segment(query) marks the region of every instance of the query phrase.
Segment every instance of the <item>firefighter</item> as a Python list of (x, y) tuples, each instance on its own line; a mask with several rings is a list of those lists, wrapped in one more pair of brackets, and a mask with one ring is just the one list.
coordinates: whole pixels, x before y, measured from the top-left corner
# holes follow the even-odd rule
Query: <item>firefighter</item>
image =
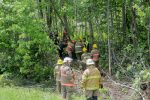
[(57, 62), (57, 64), (55, 68), (54, 69), (54, 76), (56, 79), (56, 88), (57, 92), (61, 93), (61, 88), (60, 75), (60, 69), (63, 63), (63, 62), (60, 58)]
[(83, 45), (81, 41), (81, 39), (78, 39), (80, 40), (76, 42), (75, 46), (75, 50), (76, 56), (78, 60), (81, 60), (81, 57)]
[(88, 59), (86, 62), (87, 68), (84, 72), (82, 76), (81, 87), (81, 88), (85, 90), (85, 95), (87, 99), (88, 100), (98, 100), (99, 93), (99, 89), (102, 88), (103, 88), (102, 81), (101, 77), (100, 72), (95, 66), (95, 64), (93, 60), (92, 59)]
[(69, 57), (72, 58), (73, 58), (74, 45), (71, 41), (68, 41), (67, 47), (66, 50), (68, 54)]
[(61, 59), (65, 58), (66, 55), (64, 49), (65, 47), (66, 49), (67, 45), (64, 41), (61, 40), (59, 43), (58, 48), (59, 56)]
[(62, 99), (65, 100), (72, 100), (73, 89), (75, 85), (74, 83), (75, 77), (73, 72), (70, 66), (70, 65), (72, 61), (72, 59), (68, 57), (65, 57), (63, 63), (64, 61), (64, 64), (61, 68), (61, 82), (62, 90), (61, 88), (62, 92)]
[(92, 58), (95, 63), (95, 65), (100, 71), (99, 64), (99, 60), (100, 56), (99, 52), (97, 48), (97, 45), (95, 44), (94, 43), (92, 47), (91, 56)]
[(81, 60), (86, 63), (86, 60), (90, 58), (91, 58), (90, 55), (91, 54), (87, 52), (87, 48), (83, 47), (85, 48), (82, 49), (83, 53), (81, 56)]
[(82, 61), (81, 62), (83, 72), (86, 68), (86, 60), (91, 58), (90, 55), (90, 53), (88, 53), (86, 48), (84, 47), (82, 51), (83, 51), (83, 55), (82, 53), (81, 58)]

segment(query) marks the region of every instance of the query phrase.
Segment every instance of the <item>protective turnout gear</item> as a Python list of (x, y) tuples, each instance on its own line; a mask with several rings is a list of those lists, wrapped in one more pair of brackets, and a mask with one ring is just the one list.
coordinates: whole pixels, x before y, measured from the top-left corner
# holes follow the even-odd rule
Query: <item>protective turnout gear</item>
[(96, 49), (93, 49), (91, 52), (91, 54), (93, 61), (98, 61), (100, 56), (99, 53), (100, 52)]
[(78, 42), (76, 42), (75, 46), (75, 50), (76, 56), (78, 60), (81, 60), (81, 57), (83, 45), (79, 40)]
[(97, 47), (97, 45), (95, 44), (93, 44), (93, 49), (96, 49)]
[(85, 70), (82, 76), (82, 78), (81, 87), (87, 90), (95, 90), (101, 88), (101, 83), (102, 85), (101, 81), (102, 83), (100, 73), (98, 69), (94, 67), (92, 68), (89, 69), (89, 68)]
[(100, 70), (99, 65), (99, 61), (100, 55), (98, 50), (97, 49), (93, 49), (91, 52), (91, 54), (92, 58), (95, 63), (96, 67)]
[(82, 51), (83, 46), (81, 42), (77, 41), (79, 42), (76, 42), (75, 47), (75, 53), (81, 53)]
[(86, 62), (86, 65), (94, 65), (95, 64), (93, 60), (92, 59), (88, 59)]
[(71, 96), (73, 92), (73, 87), (76, 85), (74, 83), (75, 77), (74, 73), (70, 67), (70, 65), (67, 65), (67, 62), (71, 62), (73, 60), (71, 58), (67, 57), (65, 58), (64, 59), (64, 64), (61, 68), (60, 71), (61, 69), (61, 80), (62, 90), (62, 94), (63, 98), (67, 99), (68, 100), (72, 100), (71, 97)]
[(54, 68), (54, 76), (56, 79), (56, 88), (59, 93), (61, 92), (61, 81), (60, 83), (61, 77), (61, 73), (60, 69), (63, 63), (63, 62), (60, 58), (57, 62), (58, 65)]
[(69, 86), (75, 86), (74, 83), (74, 74), (71, 68), (67, 66), (63, 66), (63, 68), (61, 68), (61, 81), (62, 85)]
[(63, 64), (63, 62), (60, 58), (57, 62), (57, 64), (61, 64), (59, 65)]
[(84, 72), (82, 76), (81, 87), (81, 88), (85, 89), (85, 94), (87, 98), (87, 100), (89, 99), (90, 100), (90, 99), (93, 100), (97, 100), (97, 98), (99, 95), (99, 88), (101, 88), (102, 83), (101, 74), (100, 76), (100, 71), (93, 65), (94, 63), (92, 59), (88, 59), (86, 63), (88, 67), (87, 68)]
[(67, 49), (66, 47), (67, 52), (72, 52), (74, 48), (74, 44), (70, 42), (68, 42)]
[(74, 50), (74, 44), (72, 42), (68, 42), (68, 44), (66, 50), (70, 58), (71, 57), (72, 59), (72, 54)]

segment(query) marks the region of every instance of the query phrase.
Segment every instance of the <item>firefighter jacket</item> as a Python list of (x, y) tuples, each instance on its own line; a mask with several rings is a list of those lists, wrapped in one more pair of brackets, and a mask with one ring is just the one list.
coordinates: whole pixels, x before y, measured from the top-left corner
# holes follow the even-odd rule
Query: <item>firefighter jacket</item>
[(80, 42), (76, 42), (75, 47), (75, 53), (82, 53), (83, 44)]
[(98, 61), (100, 56), (99, 51), (97, 49), (93, 49), (91, 52), (91, 54), (93, 61)]
[(69, 66), (65, 65), (64, 64), (61, 68), (61, 84), (65, 86), (75, 86), (74, 82), (75, 78), (74, 74), (72, 70)]
[(66, 49), (67, 52), (72, 52), (74, 49), (74, 44), (70, 42), (69, 41)]
[(96, 67), (92, 66), (93, 67), (88, 67), (84, 72), (82, 76), (81, 87), (82, 88), (84, 88), (86, 90), (95, 90), (101, 88), (102, 83), (102, 79), (100, 73), (100, 72)]
[(61, 75), (60, 70), (61, 66), (57, 65), (54, 70), (54, 76), (56, 79), (56, 81), (60, 81), (60, 73)]

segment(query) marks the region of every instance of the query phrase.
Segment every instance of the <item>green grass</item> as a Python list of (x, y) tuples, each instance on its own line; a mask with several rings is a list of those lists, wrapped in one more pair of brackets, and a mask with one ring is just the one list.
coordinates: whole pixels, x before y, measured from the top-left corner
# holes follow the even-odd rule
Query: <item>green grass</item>
[[(37, 88), (33, 88), (19, 87), (0, 87), (0, 100), (61, 100), (61, 95), (54, 92), (50, 92), (50, 90), (48, 89), (44, 89), (36, 87)], [(73, 100), (87, 100), (85, 98), (85, 96), (81, 96), (73, 95), (73, 99), (74, 98)], [(103, 100), (100, 96), (99, 100)], [(105, 90), (103, 90), (103, 93), (107, 91)], [(111, 99), (106, 99), (109, 100)]]
[[(43, 91), (42, 89), (38, 88), (33, 88), (17, 87), (0, 87), (0, 100), (61, 100), (61, 95), (53, 92), (50, 92), (50, 90), (48, 91), (49, 90)], [(74, 96), (74, 100), (85, 100), (84, 96), (80, 97), (78, 97), (74, 95), (73, 98)]]
[(28, 88), (14, 87), (0, 87), (0, 100), (61, 100), (60, 96), (54, 93), (52, 93), (48, 91), (43, 91), (39, 89), (32, 88)]

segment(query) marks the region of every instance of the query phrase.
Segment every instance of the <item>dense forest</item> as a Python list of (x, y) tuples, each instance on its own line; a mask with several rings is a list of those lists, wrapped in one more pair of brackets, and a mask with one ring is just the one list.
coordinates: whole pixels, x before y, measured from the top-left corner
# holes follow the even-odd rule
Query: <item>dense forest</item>
[(78, 37), (85, 38), (90, 44), (97, 43), (100, 53), (100, 63), (101, 67), (108, 75), (112, 75), (113, 79), (117, 80), (121, 80), (132, 83), (134, 87), (138, 90), (139, 86), (142, 82), (148, 82), (150, 79), (150, 0), (0, 0), (0, 74), (9, 77), (17, 77), (21, 79), (25, 79), (39, 83), (45, 81), (53, 80), (53, 73), (54, 65), (58, 58), (58, 53), (57, 49), (58, 47), (53, 39), (49, 38), (49, 35), (52, 31), (57, 37), (58, 35), (59, 40), (63, 39), (63, 32), (65, 31), (71, 40), (77, 41)]

